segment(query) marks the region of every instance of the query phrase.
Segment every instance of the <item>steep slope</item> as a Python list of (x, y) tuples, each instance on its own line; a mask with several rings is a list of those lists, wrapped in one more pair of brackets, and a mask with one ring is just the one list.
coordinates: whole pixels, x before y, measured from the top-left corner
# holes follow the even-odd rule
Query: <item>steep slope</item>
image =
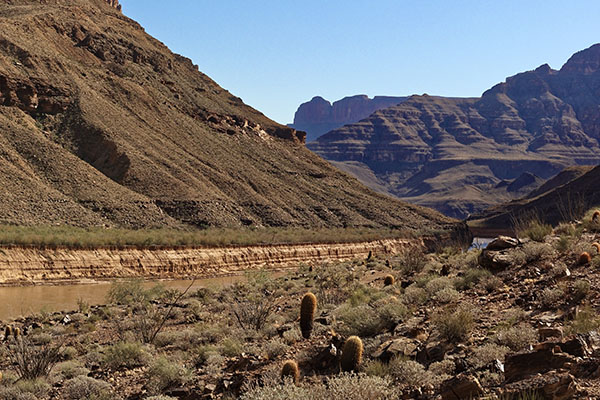
[(569, 165), (592, 165), (600, 163), (600, 43), (572, 56), (559, 72), (545, 65), (534, 70), (516, 75), (486, 91), (481, 98), (447, 98), (428, 96), (413, 96), (404, 103), (376, 112), (366, 119), (329, 132), (307, 146), (326, 159), (342, 163), (363, 163), (363, 169), (370, 169), (388, 191), (405, 200), (433, 207), (451, 216), (462, 217), (523, 194), (495, 190), (502, 181), (516, 179), (526, 171), (547, 180)]
[(171, 53), (163, 44), (146, 34), (138, 24), (122, 14), (116, 0), (50, 0), (42, 2), (30, 0), (2, 0), (0, 8), (0, 222), (19, 224), (61, 224), (122, 226), (126, 227), (191, 226), (395, 226), (410, 229), (454, 227), (453, 222), (431, 210), (410, 206), (372, 192), (303, 147), (304, 133), (277, 124), (221, 88), (184, 57)]
[(288, 126), (299, 130), (307, 132), (307, 141), (312, 141), (329, 131), (340, 127), (344, 125), (360, 121), (379, 109), (383, 109), (401, 103), (409, 97), (376, 96), (372, 99), (365, 95), (355, 95), (336, 101), (332, 104), (318, 95), (308, 102), (301, 104), (295, 114), (294, 122)]
[(475, 232), (485, 232), (493, 229), (510, 230), (514, 219), (527, 218), (534, 216), (546, 223), (555, 225), (560, 222), (580, 218), (580, 213), (587, 211), (591, 207), (600, 206), (600, 193), (598, 189), (600, 185), (600, 166), (595, 167), (574, 167), (567, 169), (548, 181), (537, 190), (524, 198), (493, 207), (473, 217), (469, 224)]

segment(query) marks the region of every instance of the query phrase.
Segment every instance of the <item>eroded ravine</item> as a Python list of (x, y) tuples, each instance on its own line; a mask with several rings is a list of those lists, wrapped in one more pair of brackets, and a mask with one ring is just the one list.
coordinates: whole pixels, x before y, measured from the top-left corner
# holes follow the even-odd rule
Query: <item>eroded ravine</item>
[(71, 283), (119, 278), (138, 277), (153, 279), (184, 279), (230, 275), (261, 268), (276, 269), (295, 267), (302, 263), (311, 264), (334, 261), (344, 261), (368, 256), (370, 252), (376, 256), (392, 255), (412, 247), (423, 247), (422, 239), (386, 239), (367, 242), (330, 244), (300, 244), (262, 245), (238, 247), (161, 249), (137, 249), (133, 248), (119, 249), (102, 248), (93, 250), (60, 248), (6, 247), (0, 248), (0, 285), (11, 286), (52, 283)]

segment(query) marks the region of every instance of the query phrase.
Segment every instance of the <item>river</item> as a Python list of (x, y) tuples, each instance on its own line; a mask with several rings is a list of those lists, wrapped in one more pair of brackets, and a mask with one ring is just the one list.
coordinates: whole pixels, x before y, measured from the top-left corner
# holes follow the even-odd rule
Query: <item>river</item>
[[(105, 304), (107, 294), (111, 286), (110, 282), (99, 282), (88, 284), (75, 284), (51, 286), (47, 285), (16, 287), (0, 287), (0, 322), (40, 312), (70, 311), (78, 309), (78, 301), (82, 300), (91, 305)], [(231, 276), (201, 279), (196, 280), (190, 290), (211, 286), (217, 286), (221, 287), (230, 285), (238, 281), (245, 279), (244, 275)], [(184, 290), (193, 282), (189, 280), (173, 280), (171, 281), (147, 281), (143, 283), (148, 288), (159, 283), (168, 288)]]

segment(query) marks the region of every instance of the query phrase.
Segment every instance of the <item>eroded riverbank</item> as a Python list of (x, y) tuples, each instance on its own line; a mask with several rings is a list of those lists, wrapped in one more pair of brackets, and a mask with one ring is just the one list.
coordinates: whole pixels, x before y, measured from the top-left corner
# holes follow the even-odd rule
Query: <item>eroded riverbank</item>
[(331, 244), (265, 245), (237, 247), (161, 249), (116, 249), (104, 248), (91, 250), (62, 248), (8, 247), (0, 248), (0, 285), (7, 286), (86, 282), (119, 278), (176, 279), (204, 278), (239, 274), (248, 270), (263, 268), (272, 269), (290, 268), (303, 263), (308, 264), (350, 260), (356, 258), (367, 257), (370, 253), (376, 256), (393, 255), (412, 247), (423, 247), (423, 242), (419, 239), (386, 239), (367, 242)]

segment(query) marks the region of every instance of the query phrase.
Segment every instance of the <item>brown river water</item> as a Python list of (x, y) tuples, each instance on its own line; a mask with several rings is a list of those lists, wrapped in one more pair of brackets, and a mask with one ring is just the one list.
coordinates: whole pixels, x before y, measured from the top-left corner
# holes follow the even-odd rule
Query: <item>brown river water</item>
[[(106, 304), (106, 297), (111, 285), (110, 282), (97, 282), (99, 283), (50, 286), (46, 285), (18, 287), (0, 287), (0, 321), (4, 321), (22, 316), (26, 316), (40, 312), (71, 311), (78, 309), (78, 301), (82, 300), (91, 305)], [(244, 275), (231, 276), (201, 279), (196, 280), (190, 290), (212, 286), (223, 287), (245, 279)], [(159, 283), (168, 288), (184, 290), (193, 282), (189, 280), (174, 280), (170, 281), (147, 281), (143, 283), (147, 287), (151, 287)]]

